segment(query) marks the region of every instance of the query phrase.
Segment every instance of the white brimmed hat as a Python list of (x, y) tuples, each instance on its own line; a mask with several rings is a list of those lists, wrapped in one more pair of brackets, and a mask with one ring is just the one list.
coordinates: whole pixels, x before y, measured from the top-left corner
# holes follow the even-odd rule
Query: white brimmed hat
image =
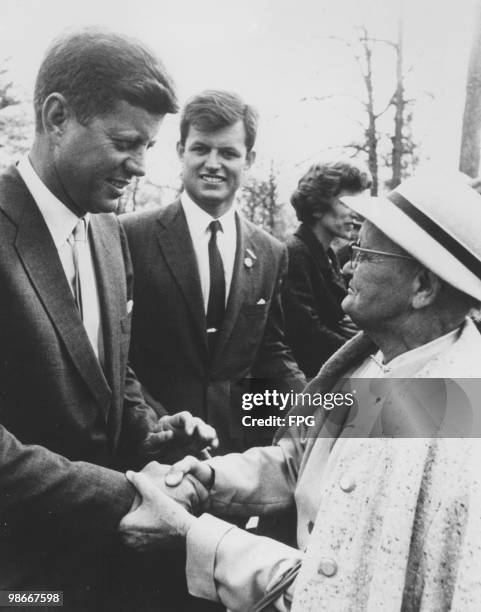
[(382, 232), (442, 279), (451, 285), (481, 301), (481, 196), (468, 184), (469, 178), (459, 172), (450, 176), (419, 175), (408, 179), (384, 197), (356, 196), (342, 197), (341, 201), (379, 228)]

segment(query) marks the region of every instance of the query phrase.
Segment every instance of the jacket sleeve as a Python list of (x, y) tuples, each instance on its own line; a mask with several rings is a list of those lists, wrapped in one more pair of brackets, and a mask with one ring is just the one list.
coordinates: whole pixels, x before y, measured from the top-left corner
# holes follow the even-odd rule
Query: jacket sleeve
[(260, 378), (281, 379), (285, 380), (285, 390), (301, 391), (304, 387), (306, 382), (303, 374), (299, 369), (285, 340), (285, 327), (284, 314), (281, 299), (281, 292), (287, 271), (287, 250), (283, 245), (278, 270), (278, 274), (273, 294), (271, 300), (270, 309), (261, 345), (257, 354), (252, 373), (254, 377)]
[(298, 477), (303, 451), (301, 438), (284, 437), (274, 447), (254, 447), (241, 454), (234, 453), (208, 460), (215, 472), (215, 481), (211, 491), (210, 506), (212, 513), (234, 517), (272, 514), (290, 507), (294, 505), (294, 493)]
[(73, 462), (40, 446), (23, 444), (0, 424), (0, 534), (7, 535), (13, 530), (22, 528), (22, 536), (27, 528), (36, 534), (45, 531), (46, 538), (51, 531), (77, 537), (87, 536), (91, 538), (109, 537), (115, 533), (119, 521), (130, 509), (135, 493), (123, 474), (85, 462)]
[[(268, 538), (253, 535), (210, 515), (204, 515), (197, 519), (187, 533), (187, 555), (186, 572), (189, 591), (192, 595), (220, 602), (233, 612), (245, 612), (264, 596), (266, 592), (280, 581), (284, 573), (293, 567), (303, 556), (300, 551)], [(295, 582), (272, 605), (269, 609), (278, 612), (290, 611)]]

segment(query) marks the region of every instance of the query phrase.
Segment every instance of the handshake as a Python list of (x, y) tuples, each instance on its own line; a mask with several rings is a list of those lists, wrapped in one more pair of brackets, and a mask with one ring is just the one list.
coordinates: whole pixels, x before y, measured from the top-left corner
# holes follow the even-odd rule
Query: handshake
[(207, 462), (199, 460), (192, 456), (188, 456), (172, 466), (165, 465), (155, 462), (148, 463), (139, 473), (128, 471), (125, 476), (138, 492), (129, 513), (123, 517), (119, 525), (119, 531), (123, 542), (129, 547), (140, 552), (163, 547), (181, 546), (185, 539), (187, 532), (195, 520), (195, 516), (207, 509), (209, 505), (209, 493), (214, 481), (214, 470)]

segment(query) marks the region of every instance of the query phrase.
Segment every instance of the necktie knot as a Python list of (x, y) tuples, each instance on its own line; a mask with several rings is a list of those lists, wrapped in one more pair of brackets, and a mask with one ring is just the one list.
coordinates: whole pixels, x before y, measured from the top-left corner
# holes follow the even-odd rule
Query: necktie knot
[(211, 232), (211, 237), (215, 237), (218, 231), (222, 231), (222, 226), (219, 220), (214, 220), (209, 224), (209, 228)]

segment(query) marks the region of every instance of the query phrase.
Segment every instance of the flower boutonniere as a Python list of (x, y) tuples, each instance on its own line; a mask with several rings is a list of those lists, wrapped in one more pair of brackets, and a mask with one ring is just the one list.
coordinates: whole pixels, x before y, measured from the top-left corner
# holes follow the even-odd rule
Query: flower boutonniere
[(244, 259), (244, 265), (247, 269), (251, 269), (253, 266), (256, 259), (257, 261), (257, 257), (253, 251), (248, 248), (246, 248), (246, 255)]

